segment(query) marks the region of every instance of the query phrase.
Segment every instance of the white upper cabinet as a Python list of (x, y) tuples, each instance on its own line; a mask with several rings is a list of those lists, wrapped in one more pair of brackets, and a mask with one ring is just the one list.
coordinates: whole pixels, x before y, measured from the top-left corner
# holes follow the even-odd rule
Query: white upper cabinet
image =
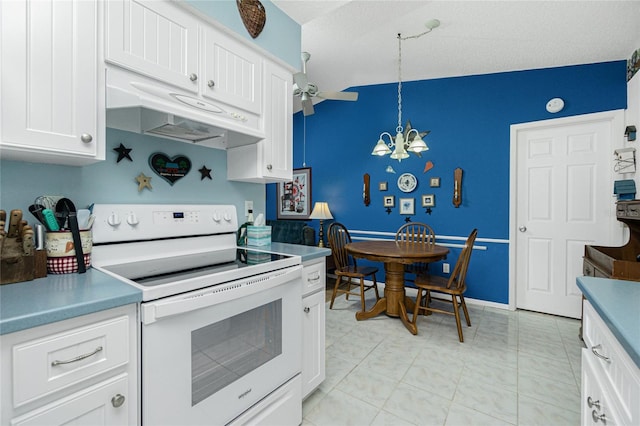
[(106, 2), (105, 60), (194, 93), (198, 91), (199, 68), (198, 57), (198, 20), (187, 12), (168, 1), (111, 0)]
[(261, 84), (262, 78), (262, 59), (259, 54), (240, 43), (228, 38), (214, 28), (203, 26), (201, 33), (203, 75), (200, 82), (202, 95), (260, 115), (261, 109), (262, 89)]
[(256, 144), (227, 149), (227, 176), (229, 180), (264, 183), (292, 180), (292, 166), (293, 162), (292, 149), (292, 73), (284, 68), (269, 61), (264, 60), (264, 101), (263, 118), (265, 138)]
[(88, 164), (104, 158), (104, 88), (98, 88), (103, 80), (100, 71), (97, 45), (100, 2), (78, 0), (40, 1), (16, 0), (0, 2), (1, 28), (1, 77), (0, 96), (2, 108), (0, 131), (0, 153), (4, 159), (78, 165)]

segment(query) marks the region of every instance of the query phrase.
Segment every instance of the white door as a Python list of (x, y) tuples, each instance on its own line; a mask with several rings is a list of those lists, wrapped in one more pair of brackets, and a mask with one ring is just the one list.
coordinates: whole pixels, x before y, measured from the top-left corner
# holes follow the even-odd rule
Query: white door
[(512, 178), (512, 209), (511, 243), (515, 242), (515, 287), (517, 308), (576, 318), (581, 317), (581, 293), (576, 285), (576, 277), (582, 275), (582, 259), (585, 244), (612, 245), (616, 219), (613, 193), (613, 151), (616, 147), (614, 140), (622, 128), (622, 111), (573, 117), (512, 126)]

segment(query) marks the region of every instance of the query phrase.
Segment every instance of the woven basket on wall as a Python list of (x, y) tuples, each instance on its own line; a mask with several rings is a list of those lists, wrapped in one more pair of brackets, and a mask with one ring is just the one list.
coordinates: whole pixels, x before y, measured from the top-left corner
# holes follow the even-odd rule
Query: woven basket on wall
[(252, 37), (255, 38), (262, 32), (266, 22), (266, 12), (263, 6), (259, 0), (236, 0), (237, 6), (244, 25)]

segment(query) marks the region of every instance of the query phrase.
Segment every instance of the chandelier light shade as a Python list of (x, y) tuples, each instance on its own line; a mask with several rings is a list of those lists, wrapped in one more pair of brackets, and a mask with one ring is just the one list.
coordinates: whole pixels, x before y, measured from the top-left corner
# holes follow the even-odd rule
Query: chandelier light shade
[(316, 202), (309, 218), (312, 219), (320, 219), (319, 234), (319, 240), (318, 247), (324, 247), (324, 241), (323, 220), (334, 219), (331, 213), (327, 202)]
[[(428, 147), (421, 136), (428, 134), (428, 131), (422, 134), (417, 130), (410, 127), (410, 123), (408, 122), (405, 130), (402, 125), (402, 66), (402, 41), (411, 38), (417, 38), (430, 32), (441, 24), (437, 19), (432, 19), (426, 23), (427, 30), (420, 34), (403, 38), (400, 33), (397, 35), (398, 41), (398, 124), (396, 128), (396, 134), (395, 139), (390, 133), (386, 132), (381, 133), (378, 141), (371, 153), (372, 155), (381, 156), (390, 155), (391, 159), (401, 161), (409, 157), (409, 152), (419, 154), (430, 149)], [(389, 141), (385, 143), (384, 136), (388, 137)]]

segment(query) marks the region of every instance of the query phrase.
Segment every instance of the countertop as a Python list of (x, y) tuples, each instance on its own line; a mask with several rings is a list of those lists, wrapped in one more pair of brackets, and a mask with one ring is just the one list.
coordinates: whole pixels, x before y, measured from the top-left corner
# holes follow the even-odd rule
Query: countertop
[(577, 277), (577, 284), (584, 295), (604, 321), (634, 362), (640, 369), (640, 282), (590, 277)]
[(14, 332), (62, 320), (141, 301), (142, 297), (141, 291), (93, 268), (89, 268), (85, 274), (65, 274), (55, 275), (51, 274), (44, 278), (24, 282), (0, 285), (0, 335)]
[[(2, 285), (0, 287), (0, 335), (22, 330), (132, 303), (139, 303), (142, 299), (142, 291), (91, 267), (85, 274), (68, 274), (52, 275), (31, 281)], [(254, 248), (261, 250), (300, 256), (303, 262), (331, 255), (331, 249), (309, 246), (274, 242), (270, 245)]]
[(283, 254), (296, 255), (301, 257), (303, 262), (331, 255), (332, 251), (328, 248), (313, 246), (274, 242), (273, 242), (269, 245), (255, 248), (262, 250), (270, 251)]

